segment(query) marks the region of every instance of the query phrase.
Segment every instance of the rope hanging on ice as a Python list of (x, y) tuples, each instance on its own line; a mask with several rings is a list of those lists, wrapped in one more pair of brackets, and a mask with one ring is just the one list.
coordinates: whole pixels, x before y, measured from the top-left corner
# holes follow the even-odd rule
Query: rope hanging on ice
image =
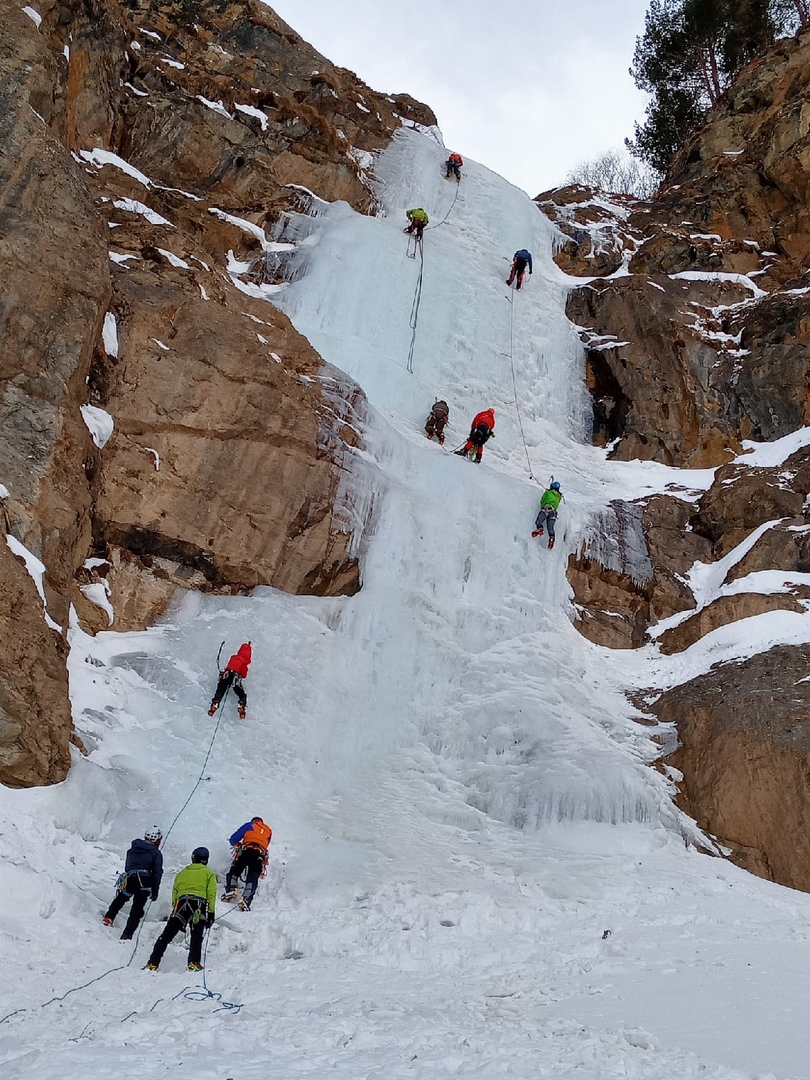
[(444, 218), (439, 222), (434, 225), (428, 225), (426, 231), (440, 227), (446, 223), (456, 204), (460, 189), (460, 181), (456, 186), (456, 190), (454, 198), (448, 211)]
[(412, 330), (412, 334), (408, 354), (407, 369), (409, 373), (413, 374), (413, 357), (422, 291), (424, 264), (424, 256), (423, 245), (421, 239), (417, 239), (416, 244), (419, 250), (420, 256), (420, 268), (409, 321), (409, 325)]
[(509, 299), (510, 305), (510, 339), (509, 354), (515, 400), (515, 404), (523, 446), (526, 456), (529, 475), (532, 480), (535, 480), (533, 473), (520, 410), (516, 381), (513, 340), (514, 336), (514, 297), (515, 293), (514, 289)]

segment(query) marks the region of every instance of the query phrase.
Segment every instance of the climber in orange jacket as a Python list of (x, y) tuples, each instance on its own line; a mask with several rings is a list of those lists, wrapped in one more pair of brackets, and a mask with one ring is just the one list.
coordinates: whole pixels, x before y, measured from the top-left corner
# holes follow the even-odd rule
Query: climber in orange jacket
[(446, 172), (445, 179), (450, 179), (453, 174), (458, 182), (460, 182), (461, 176), (460, 170), (464, 163), (460, 154), (454, 152), (450, 154), (446, 164)]
[(490, 437), (494, 437), (495, 415), (495, 408), (489, 408), (477, 414), (473, 420), (470, 433), (464, 446), (455, 452), (480, 464), (482, 457), (483, 447)]
[(242, 685), (242, 680), (247, 677), (248, 669), (252, 659), (251, 641), (241, 644), (237, 653), (230, 658), (224, 670), (220, 671), (218, 684), (208, 712), (209, 716), (214, 716), (227, 690), (232, 688), (237, 698), (238, 704), (238, 713), (241, 719), (246, 719), (247, 696)]
[(226, 890), (222, 897), (223, 901), (229, 903), (237, 898), (239, 878), (244, 874), (245, 884), (239, 904), (241, 910), (249, 910), (258, 885), (259, 878), (264, 875), (268, 859), (268, 850), (272, 835), (272, 828), (264, 822), (260, 816), (255, 816), (243, 825), (228, 839), (233, 851), (233, 859), (226, 878)]

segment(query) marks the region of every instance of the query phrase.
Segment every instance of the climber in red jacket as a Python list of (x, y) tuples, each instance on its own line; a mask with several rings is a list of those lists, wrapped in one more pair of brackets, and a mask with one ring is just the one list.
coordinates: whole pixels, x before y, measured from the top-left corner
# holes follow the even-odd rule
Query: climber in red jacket
[(238, 713), (241, 719), (246, 719), (247, 696), (242, 685), (242, 680), (247, 677), (248, 669), (252, 659), (251, 641), (241, 644), (237, 653), (230, 658), (224, 670), (220, 671), (218, 684), (208, 712), (209, 716), (214, 716), (227, 690), (232, 688), (237, 698), (238, 704)]
[(464, 446), (455, 452), (480, 464), (482, 457), (483, 447), (490, 437), (494, 437), (495, 415), (495, 408), (490, 408), (477, 414), (473, 420), (470, 433)]

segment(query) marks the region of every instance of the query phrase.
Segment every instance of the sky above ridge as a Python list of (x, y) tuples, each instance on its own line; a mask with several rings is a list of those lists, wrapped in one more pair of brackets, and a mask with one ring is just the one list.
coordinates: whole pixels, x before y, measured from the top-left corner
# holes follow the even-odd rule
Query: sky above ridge
[(446, 145), (485, 164), (532, 195), (563, 182), (569, 170), (604, 151), (621, 147), (625, 136), (632, 136), (634, 120), (642, 120), (647, 97), (636, 89), (628, 72), (637, 36), (642, 32), (648, 0), (531, 0), (503, 5), (477, 0), (449, 4), (446, 0), (412, 0), (409, 4), (383, 0), (267, 0), (272, 8), (312, 45), (334, 63), (352, 70), (374, 89), (388, 93), (410, 93), (435, 111)]

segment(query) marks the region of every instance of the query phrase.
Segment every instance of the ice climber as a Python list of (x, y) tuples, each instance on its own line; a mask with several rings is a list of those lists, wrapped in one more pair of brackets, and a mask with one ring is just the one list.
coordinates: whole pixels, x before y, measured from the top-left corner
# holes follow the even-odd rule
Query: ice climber
[(446, 164), (446, 172), (445, 179), (450, 179), (453, 174), (458, 182), (460, 182), (461, 176), (460, 170), (464, 163), (460, 154), (454, 152), (450, 154)]
[(223, 902), (229, 903), (237, 898), (239, 877), (245, 874), (245, 884), (239, 904), (239, 908), (245, 911), (249, 910), (257, 888), (259, 879), (264, 874), (268, 859), (268, 849), (272, 836), (272, 829), (258, 816), (254, 816), (250, 821), (245, 823), (230, 837), (229, 842), (233, 849), (233, 860), (226, 877), (226, 890), (222, 897)]
[(227, 690), (232, 688), (237, 698), (238, 704), (238, 714), (241, 719), (246, 719), (247, 697), (241, 681), (246, 678), (252, 658), (251, 641), (241, 644), (237, 653), (231, 656), (224, 670), (219, 673), (219, 680), (208, 713), (212, 717), (216, 712)]
[(425, 426), (425, 431), (428, 439), (436, 438), (440, 445), (444, 445), (445, 438), (444, 433), (444, 429), (449, 419), (449, 407), (444, 400), (436, 400), (426, 421)]
[(490, 408), (477, 414), (473, 420), (470, 433), (464, 446), (455, 452), (478, 463), (482, 460), (483, 447), (490, 437), (494, 437), (495, 415), (495, 408)]
[(202, 943), (205, 929), (210, 927), (214, 921), (217, 886), (216, 874), (208, 868), (209, 850), (204, 847), (198, 847), (191, 853), (191, 863), (176, 875), (172, 891), (173, 910), (161, 934), (157, 938), (146, 966), (148, 970), (157, 971), (167, 947), (178, 933), (190, 928), (190, 939), (187, 969), (191, 971), (201, 971)]
[(555, 542), (555, 527), (559, 505), (563, 497), (560, 482), (552, 479), (549, 487), (543, 494), (541, 498), (540, 509), (535, 522), (535, 530), (531, 533), (532, 537), (541, 537), (544, 533), (544, 527), (548, 527), (548, 550), (553, 549)]
[(519, 249), (514, 255), (509, 277), (506, 281), (507, 285), (511, 285), (517, 279), (515, 287), (519, 290), (522, 286), (526, 269), (528, 268), (529, 275), (532, 275), (532, 257), (530, 252), (525, 249)]
[(159, 847), (162, 840), (162, 832), (156, 825), (145, 832), (143, 839), (137, 838), (133, 840), (126, 856), (124, 872), (119, 879), (116, 894), (103, 918), (104, 925), (112, 926), (117, 915), (129, 900), (133, 901), (128, 920), (120, 936), (122, 940), (131, 940), (143, 915), (148, 900), (157, 901), (163, 872), (163, 859)]
[(410, 223), (404, 232), (411, 234), (415, 232), (417, 240), (421, 240), (424, 229), (430, 220), (424, 209), (420, 208), (416, 208), (407, 211), (406, 215)]

